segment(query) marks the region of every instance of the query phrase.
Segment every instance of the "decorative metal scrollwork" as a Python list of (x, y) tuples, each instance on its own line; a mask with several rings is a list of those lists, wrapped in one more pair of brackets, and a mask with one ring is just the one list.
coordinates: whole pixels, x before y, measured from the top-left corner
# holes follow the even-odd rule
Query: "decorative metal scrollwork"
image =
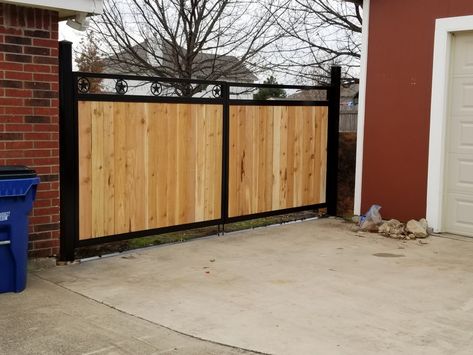
[(222, 91), (220, 85), (215, 85), (212, 89), (212, 93), (215, 98), (220, 98), (222, 94)]
[(151, 85), (151, 93), (155, 96), (159, 96), (162, 92), (162, 85), (158, 82), (153, 82)]
[(128, 83), (123, 79), (119, 79), (116, 81), (115, 88), (116, 92), (121, 95), (123, 95), (127, 93), (128, 89)]
[(90, 80), (85, 77), (79, 77), (77, 81), (77, 86), (79, 93), (84, 94), (88, 93), (90, 89)]

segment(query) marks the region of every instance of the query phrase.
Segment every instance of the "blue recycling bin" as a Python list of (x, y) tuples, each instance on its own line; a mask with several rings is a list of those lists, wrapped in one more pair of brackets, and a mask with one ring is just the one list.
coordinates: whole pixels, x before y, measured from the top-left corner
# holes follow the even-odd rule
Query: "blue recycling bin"
[(28, 168), (24, 166), (0, 166), (0, 293), (9, 292), (21, 292), (26, 288), (27, 265), (28, 237), (28, 216), (31, 210), (39, 180), (34, 170)]

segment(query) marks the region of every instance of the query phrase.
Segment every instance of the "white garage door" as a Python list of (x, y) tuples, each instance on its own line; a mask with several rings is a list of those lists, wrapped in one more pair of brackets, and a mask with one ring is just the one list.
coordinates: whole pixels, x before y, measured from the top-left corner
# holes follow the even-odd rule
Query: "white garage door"
[(473, 32), (464, 32), (453, 35), (453, 47), (450, 83), (450, 103), (447, 132), (446, 171), (445, 212), (444, 210), (446, 232), (469, 236), (473, 236)]

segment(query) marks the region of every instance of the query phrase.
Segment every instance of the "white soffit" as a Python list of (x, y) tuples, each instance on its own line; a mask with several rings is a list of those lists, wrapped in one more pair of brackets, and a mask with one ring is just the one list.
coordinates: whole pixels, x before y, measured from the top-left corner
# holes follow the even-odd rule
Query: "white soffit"
[(86, 13), (91, 15), (103, 13), (103, 0), (67, 0), (69, 1), (61, 0), (2, 0), (1, 2), (13, 4), (20, 6), (42, 8), (58, 11), (60, 20), (73, 17), (78, 13)]

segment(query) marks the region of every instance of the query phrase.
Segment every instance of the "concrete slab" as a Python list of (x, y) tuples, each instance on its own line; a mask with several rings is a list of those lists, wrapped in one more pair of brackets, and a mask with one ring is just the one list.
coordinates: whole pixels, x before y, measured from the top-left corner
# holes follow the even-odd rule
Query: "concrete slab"
[(60, 354), (98, 354), (102, 355), (137, 354), (219, 354), (233, 355), (250, 353), (191, 338), (152, 323), (121, 312), (51, 283), (34, 275), (30, 275), (27, 288), (23, 293), (17, 294), (12, 293), (0, 294), (0, 354), (10, 355), (25, 354), (45, 355)]
[(127, 313), (193, 336), (238, 347), (274, 354), (452, 354), (471, 354), (473, 347), (473, 240), (464, 238), (429, 238), (426, 245), (415, 241), (402, 242), (375, 235), (357, 236), (351, 229), (351, 224), (328, 219), (248, 231), (175, 245), (147, 249), (115, 257), (42, 271), (40, 277)]

